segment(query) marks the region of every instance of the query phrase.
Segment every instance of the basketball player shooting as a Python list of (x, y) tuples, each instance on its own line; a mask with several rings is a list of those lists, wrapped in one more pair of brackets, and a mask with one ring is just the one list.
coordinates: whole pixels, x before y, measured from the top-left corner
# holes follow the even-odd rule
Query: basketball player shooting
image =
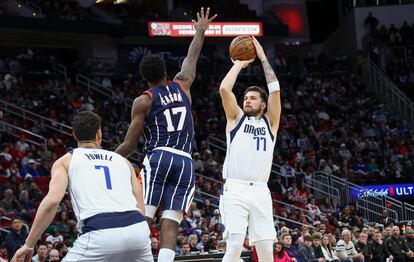
[(174, 81), (167, 81), (167, 74), (164, 60), (159, 55), (150, 55), (143, 58), (140, 64), (140, 72), (143, 78), (151, 88), (133, 102), (131, 117), (131, 122), (124, 141), (115, 151), (126, 157), (132, 154), (144, 129), (146, 155), (141, 173), (143, 184), (145, 210), (148, 221), (151, 222), (158, 207), (162, 207), (161, 229), (160, 236), (161, 247), (158, 257), (158, 261), (168, 262), (174, 260), (178, 227), (194, 196), (195, 186), (194, 168), (191, 155), (194, 138), (193, 121), (192, 117), (190, 87), (196, 75), (196, 67), (203, 43), (205, 33), (210, 23), (217, 15), (209, 17), (210, 9), (201, 8), (197, 16), (197, 21), (193, 21), (196, 32), (182, 65), (181, 71), (175, 76)]
[(236, 98), (232, 90), (238, 75), (242, 69), (248, 66), (253, 60), (235, 61), (232, 67), (223, 80), (220, 87), (220, 93), (227, 121), (226, 128), (227, 149), (225, 161), (223, 167), (223, 177), (224, 181), (222, 193), (220, 197), (220, 209), (225, 227), (224, 237), (227, 243), (227, 250), (222, 261), (227, 262), (239, 261), (247, 228), (249, 226), (249, 236), (250, 244), (255, 245), (260, 262), (273, 262), (273, 244), (276, 237), (276, 232), (274, 226), (271, 195), (267, 185), (272, 166), (273, 154), (281, 113), (280, 88), (278, 80), (268, 61), (263, 49), (257, 40), (253, 37), (253, 41), (257, 55), (262, 64), (269, 92), (269, 97), (263, 89), (257, 86), (248, 87), (244, 94), (243, 110), (238, 106)]

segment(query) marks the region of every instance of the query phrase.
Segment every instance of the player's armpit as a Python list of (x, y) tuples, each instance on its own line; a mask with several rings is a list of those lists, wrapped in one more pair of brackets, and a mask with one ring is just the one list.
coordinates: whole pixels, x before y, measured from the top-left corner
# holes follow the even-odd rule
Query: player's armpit
[(145, 119), (148, 113), (151, 108), (152, 103), (152, 99), (149, 94), (145, 94), (135, 99), (131, 111), (131, 122), (124, 140), (122, 144), (114, 151), (125, 157), (129, 157), (134, 151), (137, 143), (142, 133)]

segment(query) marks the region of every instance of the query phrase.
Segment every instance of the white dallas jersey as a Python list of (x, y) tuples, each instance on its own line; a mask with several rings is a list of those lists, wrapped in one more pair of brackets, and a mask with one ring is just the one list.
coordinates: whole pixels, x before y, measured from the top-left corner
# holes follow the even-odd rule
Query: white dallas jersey
[(132, 192), (131, 175), (131, 171), (125, 159), (117, 153), (105, 150), (92, 148), (78, 148), (73, 150), (72, 157), (69, 167), (69, 189), (74, 212), (78, 222), (77, 227), (80, 233), (83, 226), (83, 221), (88, 218), (101, 213), (123, 212), (134, 210), (139, 210), (136, 206), (137, 202)]
[(236, 127), (226, 135), (227, 139), (227, 148), (225, 161), (223, 167), (223, 179), (235, 179), (267, 183), (270, 175), (273, 159), (274, 148), (276, 139), (271, 132), (270, 126), (267, 118), (263, 117), (259, 119), (245, 115), (243, 115)]

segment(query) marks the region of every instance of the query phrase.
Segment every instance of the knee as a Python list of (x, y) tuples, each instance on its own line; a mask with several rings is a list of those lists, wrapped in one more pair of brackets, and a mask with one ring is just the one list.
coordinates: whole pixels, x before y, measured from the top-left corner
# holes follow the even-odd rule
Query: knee
[(226, 253), (231, 253), (236, 254), (242, 251), (244, 240), (245, 236), (241, 234), (230, 234), (227, 239), (226, 242)]
[(264, 240), (266, 241), (259, 241), (255, 243), (255, 247), (258, 255), (259, 261), (269, 262), (273, 261), (273, 241), (269, 240)]

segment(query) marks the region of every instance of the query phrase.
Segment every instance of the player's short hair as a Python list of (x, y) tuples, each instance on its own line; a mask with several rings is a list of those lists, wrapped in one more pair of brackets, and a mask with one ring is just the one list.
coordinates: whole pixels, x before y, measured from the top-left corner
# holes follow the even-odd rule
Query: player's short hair
[(245, 97), (247, 93), (251, 91), (255, 91), (259, 93), (260, 94), (260, 98), (263, 100), (261, 101), (267, 103), (268, 99), (268, 95), (265, 91), (265, 90), (258, 86), (251, 86), (247, 88), (244, 93), (244, 95)]
[(166, 67), (165, 62), (158, 54), (152, 54), (144, 57), (143, 58), (140, 63), (140, 73), (144, 80), (148, 82), (153, 83), (160, 81), (164, 76), (166, 71)]
[(79, 141), (83, 141), (94, 140), (96, 139), (96, 135), (101, 126), (101, 122), (100, 117), (96, 114), (90, 111), (82, 111), (75, 115), (72, 121), (72, 128), (78, 142)]

